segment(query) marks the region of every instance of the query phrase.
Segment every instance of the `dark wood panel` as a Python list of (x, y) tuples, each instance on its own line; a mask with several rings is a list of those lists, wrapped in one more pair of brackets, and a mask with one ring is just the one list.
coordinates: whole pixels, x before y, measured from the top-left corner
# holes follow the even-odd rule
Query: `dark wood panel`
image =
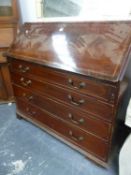
[(12, 89), (12, 87), (10, 73), (8, 67), (8, 63), (4, 64), (1, 66), (1, 68), (2, 74), (4, 86), (6, 93), (7, 98), (7, 102), (12, 101), (10, 102), (14, 101), (13, 87)]
[(85, 113), (80, 112), (76, 111), (76, 108), (72, 108), (61, 103), (59, 103), (45, 96), (39, 96), (33, 92), (19, 86), (13, 85), (15, 86), (13, 86), (16, 98), (24, 99), (25, 100), (36, 105), (40, 104), (39, 105), (42, 109), (46, 110), (51, 113), (62, 119), (63, 119), (80, 128), (86, 131), (86, 132), (90, 132), (103, 139), (109, 140), (111, 132), (111, 124), (108, 123), (98, 119)]
[(41, 79), (46, 81), (49, 82), (63, 86), (65, 86), (79, 92), (96, 97), (99, 99), (104, 100), (102, 101), (114, 102), (118, 90), (117, 87), (113, 86), (109, 84), (104, 83), (97, 80), (91, 80), (86, 77), (65, 72), (58, 71), (44, 66), (40, 66), (40, 65), (27, 62), (19, 60), (13, 60), (13, 62), (11, 62), (11, 70), (13, 71), (17, 71), (27, 75), (30, 74), (37, 76)]
[(3, 80), (3, 76), (1, 70), (1, 66), (0, 68), (0, 101), (3, 100), (7, 99), (7, 95), (4, 82)]
[(38, 121), (52, 129), (64, 136), (76, 145), (90, 153), (91, 153), (95, 156), (101, 158), (99, 159), (104, 160), (106, 161), (107, 157), (108, 148), (108, 144), (103, 141), (92, 135), (88, 134), (81, 130), (78, 130), (78, 128), (72, 126), (52, 116), (48, 113), (37, 108), (26, 102), (21, 100), (17, 100), (17, 106), (19, 111), (29, 117), (36, 120), (36, 122)]
[(12, 102), (14, 100), (13, 96), (13, 92), (10, 76), (10, 72), (9, 72), (7, 60), (2, 56), (2, 52), (0, 52), (0, 103)]
[(54, 100), (59, 100), (69, 105), (72, 105), (73, 107), (77, 107), (78, 110), (82, 110), (91, 114), (97, 116), (106, 120), (112, 120), (114, 116), (113, 110), (114, 108), (113, 106), (99, 101), (81, 94), (76, 93), (70, 90), (69, 90), (43, 82), (40, 82), (26, 77), (21, 74), (12, 73), (12, 76), (13, 82), (19, 85), (27, 88), (40, 93), (42, 94), (42, 93), (51, 97), (52, 98), (56, 99)]

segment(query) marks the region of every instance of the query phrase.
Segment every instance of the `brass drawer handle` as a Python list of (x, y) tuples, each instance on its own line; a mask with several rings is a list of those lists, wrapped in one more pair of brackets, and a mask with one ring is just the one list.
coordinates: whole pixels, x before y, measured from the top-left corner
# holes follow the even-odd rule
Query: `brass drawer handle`
[(31, 109), (28, 107), (27, 106), (26, 111), (29, 115), (35, 115), (36, 113), (36, 111), (32, 111), (32, 109)]
[(18, 66), (20, 67), (18, 67), (20, 72), (25, 73), (29, 71), (30, 69), (30, 67), (26, 66), (28, 67), (25, 67), (21, 65)]
[(20, 79), (22, 86), (26, 87), (31, 85), (32, 83), (32, 81), (30, 80), (25, 81), (25, 79), (23, 77)]
[(80, 106), (82, 104), (86, 102), (84, 101), (86, 100), (82, 99), (77, 102), (75, 101), (71, 95), (68, 95), (68, 99), (70, 100), (70, 103), (76, 106)]
[(69, 134), (73, 140), (79, 142), (79, 141), (83, 141), (84, 139), (84, 137), (82, 136), (77, 137), (73, 135), (73, 133), (70, 129)]
[(78, 120), (78, 121), (74, 119), (72, 114), (70, 113), (69, 112), (68, 117), (72, 122), (73, 123), (77, 125), (82, 124), (84, 123), (84, 119), (82, 118)]
[(32, 95), (28, 95), (25, 93), (23, 93), (22, 96), (24, 97), (29, 101), (33, 100), (34, 98), (34, 96)]
[(29, 101), (33, 100), (34, 98), (32, 95), (27, 97)]
[(81, 89), (86, 87), (86, 83), (85, 82), (81, 82), (77, 85), (79, 86), (75, 86), (73, 81), (70, 77), (68, 80), (69, 85), (73, 87), (75, 89)]

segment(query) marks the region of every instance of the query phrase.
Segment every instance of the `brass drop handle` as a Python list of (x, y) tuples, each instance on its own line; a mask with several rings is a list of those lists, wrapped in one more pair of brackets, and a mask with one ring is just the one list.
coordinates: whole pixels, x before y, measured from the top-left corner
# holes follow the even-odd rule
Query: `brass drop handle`
[(69, 112), (68, 117), (72, 122), (73, 123), (77, 125), (82, 124), (84, 123), (84, 119), (82, 118), (78, 120), (78, 121), (74, 119), (73, 115), (70, 113)]
[(84, 137), (82, 136), (77, 137), (73, 135), (73, 133), (70, 129), (69, 134), (73, 140), (79, 142), (79, 141), (83, 141), (84, 139)]
[(70, 103), (76, 106), (79, 106), (85, 102), (85, 100), (83, 99), (79, 100), (78, 102), (74, 100), (72, 96), (70, 95), (68, 95), (68, 99), (70, 100)]
[(29, 101), (33, 100), (34, 97), (32, 95), (27, 97)]
[(29, 115), (35, 115), (36, 113), (36, 111), (32, 111), (32, 109), (31, 109), (28, 107), (27, 106), (26, 111)]
[(26, 80), (22, 77), (20, 80), (22, 85), (25, 87), (26, 87), (32, 84), (32, 81), (30, 80), (24, 81)]
[(32, 95), (28, 95), (25, 93), (23, 93), (22, 96), (28, 98), (26, 99), (30, 101), (34, 99), (34, 96)]
[(78, 86), (75, 86), (73, 81), (70, 77), (68, 80), (69, 85), (73, 87), (75, 89), (80, 89), (85, 87), (86, 85), (86, 83), (84, 82), (80, 82)]
[(28, 67), (25, 67), (21, 65), (19, 65), (19, 68), (20, 72), (25, 73), (30, 70), (30, 67), (26, 66)]

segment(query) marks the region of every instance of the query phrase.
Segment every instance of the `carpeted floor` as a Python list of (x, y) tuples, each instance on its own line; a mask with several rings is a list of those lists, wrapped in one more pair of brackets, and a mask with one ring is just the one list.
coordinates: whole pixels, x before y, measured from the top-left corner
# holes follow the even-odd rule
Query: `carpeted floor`
[(14, 104), (10, 106), (6, 104), (4, 105), (0, 105), (0, 175), (59, 175), (118, 175), (117, 160), (117, 156), (118, 155), (114, 154), (111, 162), (110, 163), (109, 168), (105, 169), (98, 166), (92, 162), (87, 159), (82, 155), (56, 139), (40, 129), (28, 122), (24, 120), (20, 120), (16, 119), (15, 112), (15, 106)]

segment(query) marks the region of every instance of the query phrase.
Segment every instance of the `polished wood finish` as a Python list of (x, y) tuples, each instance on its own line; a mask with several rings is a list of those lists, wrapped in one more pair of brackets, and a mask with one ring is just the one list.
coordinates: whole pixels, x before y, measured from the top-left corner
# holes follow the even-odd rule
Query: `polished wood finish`
[(14, 101), (12, 85), (11, 84), (10, 73), (9, 75), (8, 64), (6, 59), (3, 55), (5, 51), (6, 52), (10, 46), (13, 41), (14, 40), (17, 26), (18, 18), (17, 5), (17, 1), (15, 0), (11, 0), (12, 4), (12, 15), (10, 16), (0, 16), (0, 73), (1, 71), (0, 76), (0, 103), (10, 102)]
[[(10, 64), (10, 69), (15, 97), (17, 106), (17, 114), (20, 118), (22, 117), (32, 122), (79, 151), (101, 165), (105, 166), (108, 162), (110, 150), (112, 142), (113, 132), (115, 128), (118, 106), (121, 102), (124, 93), (127, 86), (122, 80), (127, 63), (129, 59), (130, 50), (131, 32), (131, 22), (85, 22), (73, 23), (31, 23), (25, 24), (23, 28), (18, 33), (15, 41), (7, 54), (7, 57)], [(62, 27), (63, 32), (60, 31)]]
[[(106, 83), (92, 80), (82, 76), (73, 74), (68, 74), (64, 72), (60, 72), (57, 70), (52, 70), (52, 69), (48, 67), (44, 67), (44, 70), (43, 67), (40, 65), (38, 65), (31, 63), (23, 61), (14, 60), (11, 65), (11, 70), (25, 74), (26, 72), (26, 75), (31, 75), (35, 73), (35, 77), (36, 76), (43, 81), (45, 81), (51, 83), (69, 88), (73, 89), (71, 90), (76, 90), (78, 93), (81, 92), (86, 95), (96, 97), (104, 101), (108, 101), (110, 103), (114, 103), (115, 101), (115, 97), (117, 90), (116, 86), (112, 85), (107, 85)], [(39, 71), (36, 70), (40, 69), (39, 70)]]
[[(107, 80), (112, 82), (116, 82), (123, 78), (124, 65), (128, 62), (129, 58), (129, 54), (131, 49), (130, 43), (131, 39), (131, 22), (121, 22), (88, 22), (88, 24), (83, 22), (75, 23), (54, 23), (34, 23), (33, 25), (29, 23), (25, 25), (23, 30), (19, 31), (18, 36), (11, 48), (9, 55), (32, 61), (60, 69), (82, 74), (88, 76), (99, 79)], [(62, 27), (63, 32), (60, 31)]]
[[(19, 111), (40, 122), (46, 125), (50, 128), (63, 135), (73, 142), (76, 145), (85, 150), (87, 150), (98, 157), (103, 160), (106, 160), (106, 155), (108, 148), (108, 144), (105, 142), (92, 135), (89, 133), (85, 133), (84, 131), (80, 130), (79, 130), (75, 127), (72, 126), (74, 125), (67, 124), (67, 123), (52, 116), (48, 113), (39, 109), (36, 107), (29, 104), (24, 101), (20, 100), (17, 100), (17, 104)], [(99, 147), (101, 149), (96, 149)]]
[(21, 86), (25, 87), (34, 91), (38, 91), (42, 93), (41, 94), (49, 95), (52, 99), (56, 100), (56, 99), (60, 101), (61, 102), (72, 105), (72, 106), (96, 116), (103, 118), (106, 120), (111, 120), (114, 118), (113, 115), (113, 106), (102, 102), (89, 97), (82, 94), (77, 93), (73, 91), (61, 88), (57, 86), (43, 82), (37, 81), (29, 77), (30, 78), (21, 75), (21, 74), (12, 73), (12, 81), (17, 84)]
[(15, 97), (18, 98), (28, 101), (37, 106), (38, 103), (40, 105), (38, 106), (47, 111), (48, 111), (57, 117), (64, 120), (68, 121), (78, 127), (82, 129), (86, 132), (91, 132), (97, 136), (103, 139), (108, 140), (110, 136), (111, 128), (111, 124), (107, 122), (105, 122), (99, 119), (88, 114), (83, 112), (79, 112), (79, 113), (73, 108), (71, 108), (71, 107), (53, 100), (50, 98), (46, 96), (43, 96), (37, 95), (38, 93), (33, 92), (35, 91), (31, 91), (14, 84), (13, 86), (15, 94)]

